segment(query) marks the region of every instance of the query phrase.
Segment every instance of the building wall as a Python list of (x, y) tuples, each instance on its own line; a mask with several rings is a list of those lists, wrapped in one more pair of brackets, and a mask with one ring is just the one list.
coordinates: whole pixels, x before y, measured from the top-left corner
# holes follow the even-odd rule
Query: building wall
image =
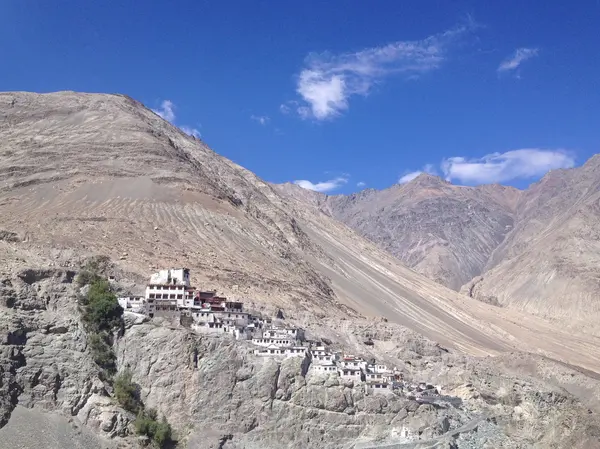
[(157, 285), (151, 284), (146, 287), (145, 296), (146, 299), (164, 300), (179, 300), (183, 301), (186, 297), (186, 290), (185, 286), (177, 286)]
[(342, 368), (338, 368), (338, 372), (341, 378), (346, 379), (359, 380), (359, 382), (362, 378), (362, 374), (361, 371), (356, 370), (358, 371), (345, 370)]
[(145, 314), (154, 313), (154, 305), (146, 302), (145, 298), (141, 297), (121, 297), (117, 299), (119, 304), (124, 310), (136, 313)]
[(338, 370), (336, 366), (334, 365), (313, 365), (315, 364), (311, 365), (311, 371), (315, 372), (316, 373), (323, 373), (338, 374)]
[(268, 338), (262, 337), (262, 338), (258, 337), (252, 339), (252, 343), (261, 346), (268, 347), (266, 346), (276, 345), (282, 347), (287, 346), (291, 346), (296, 342), (288, 339), (286, 340), (282, 339)]
[(165, 269), (151, 275), (150, 280), (150, 284), (174, 284), (183, 285), (189, 287), (190, 285), (190, 277), (189, 270), (184, 268), (178, 269)]
[(341, 368), (358, 368), (364, 370), (366, 369), (366, 362), (361, 360), (356, 359), (354, 360), (340, 360), (339, 364)]

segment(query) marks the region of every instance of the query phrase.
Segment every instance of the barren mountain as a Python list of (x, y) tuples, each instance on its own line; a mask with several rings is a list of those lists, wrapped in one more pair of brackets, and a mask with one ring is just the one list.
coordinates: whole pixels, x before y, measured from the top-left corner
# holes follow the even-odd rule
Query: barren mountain
[[(397, 401), (372, 401), (355, 386), (325, 383), (306, 377), (303, 366), (256, 361), (245, 346), (201, 336), (163, 322), (130, 323), (117, 344), (119, 367), (132, 366), (143, 400), (173, 418), (176, 430), (189, 441), (189, 447), (350, 447), (351, 441), (392, 441), (403, 426), (430, 440), (428, 447), (464, 438), (464, 447), (483, 447), (471, 441), (473, 426), (489, 430), (490, 447), (547, 447), (551, 444), (570, 444), (578, 434), (591, 435), (596, 417), (587, 417), (587, 399), (594, 408), (600, 388), (582, 369), (600, 371), (600, 341), (571, 329), (559, 328), (539, 318), (486, 304), (437, 284), (405, 266), (381, 248), (332, 218), (329, 202), (304, 190), (291, 198), (168, 123), (136, 101), (124, 96), (66, 92), (43, 94), (0, 93), (0, 323), (3, 336), (0, 394), (2, 441), (21, 441), (30, 430), (23, 421), (39, 422), (40, 428), (61, 426), (65, 433), (56, 434), (56, 446), (104, 447), (106, 442), (77, 443), (86, 433), (73, 435), (67, 419), (60, 422), (41, 413), (45, 409), (115, 438), (126, 438), (131, 418), (111, 402), (102, 381), (96, 377), (76, 306), (77, 289), (72, 277), (89, 256), (108, 255), (123, 291), (137, 292), (155, 267), (188, 266), (196, 284), (244, 301), (249, 309), (273, 315), (280, 308), (288, 321), (305, 327), (314, 338), (327, 337), (338, 346), (405, 366), (410, 376), (434, 376), (467, 398), (468, 407), (450, 412)], [(495, 232), (494, 242), (506, 234), (518, 192), (489, 188), (479, 190), (487, 199), (479, 202), (464, 193), (469, 219), (482, 225), (468, 236), (474, 248), (491, 252), (499, 243), (490, 242), (487, 232)], [(525, 365), (513, 367), (514, 379), (502, 381), (503, 363), (477, 357), (514, 351), (535, 352), (538, 356), (519, 354)], [(419, 179), (441, 198), (456, 188), (430, 179)], [(563, 435), (548, 434), (548, 430), (572, 419), (578, 423)], [(428, 213), (414, 216), (427, 231), (436, 203)], [(497, 214), (488, 218), (484, 201), (493, 202)], [(190, 353), (200, 351), (198, 367), (190, 366)], [(556, 412), (545, 421), (535, 421), (549, 407)], [(371, 350), (361, 344), (368, 334), (375, 340)]]
[(584, 322), (589, 332), (599, 332), (597, 324), (600, 313), (600, 242), (600, 156), (596, 155), (580, 168), (552, 171), (524, 192), (519, 200), (514, 228), (493, 254), (482, 277), (475, 279), (465, 287), (464, 291), (477, 298), (491, 298), (501, 304), (542, 315), (551, 318)]
[[(434, 176), (422, 174), (408, 184), (394, 186), (382, 191), (371, 189), (347, 196), (340, 195), (327, 197), (322, 194), (318, 201), (322, 209), (390, 252), (410, 267), (432, 279), (456, 290), (483, 271), (491, 255), (512, 228), (515, 206), (520, 194), (518, 190), (498, 185), (473, 188), (457, 187)], [(301, 195), (294, 186), (278, 187), (284, 192)]]
[(295, 198), (345, 223), (417, 271), (442, 284), (464, 293), (491, 304), (511, 307), (553, 319), (578, 323), (592, 333), (600, 332), (595, 325), (600, 314), (600, 302), (595, 299), (600, 295), (599, 245), (600, 156), (595, 156), (580, 168), (553, 171), (524, 191), (500, 185), (487, 185), (476, 187), (455, 186), (437, 177), (425, 174), (404, 185), (396, 185), (381, 191), (370, 189), (351, 195), (328, 196), (314, 192), (306, 192), (293, 185), (275, 186), (284, 195)]

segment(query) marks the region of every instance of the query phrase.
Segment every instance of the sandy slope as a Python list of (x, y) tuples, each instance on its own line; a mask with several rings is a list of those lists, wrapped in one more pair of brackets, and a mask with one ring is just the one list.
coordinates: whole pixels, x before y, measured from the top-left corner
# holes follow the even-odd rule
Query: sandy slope
[[(133, 100), (118, 96), (63, 93), (44, 95), (9, 93), (0, 95), (0, 228), (18, 234), (20, 242), (3, 247), (25, 258), (50, 257), (61, 263), (89, 254), (105, 254), (117, 261), (121, 269), (141, 282), (155, 267), (185, 265), (193, 270), (195, 282), (237, 298), (249, 298), (249, 306), (268, 309), (284, 308), (287, 315), (310, 325), (313, 318), (326, 317), (340, 320), (357, 317), (356, 313), (381, 317), (408, 326), (446, 345), (478, 355), (495, 354), (515, 348), (535, 352), (600, 372), (600, 340), (571, 332), (565, 332), (540, 319), (484, 304), (437, 284), (410, 269), (345, 226), (302, 203), (282, 198), (274, 189), (253, 174), (212, 152), (201, 142), (188, 137)], [(10, 269), (11, 262), (0, 268)]]

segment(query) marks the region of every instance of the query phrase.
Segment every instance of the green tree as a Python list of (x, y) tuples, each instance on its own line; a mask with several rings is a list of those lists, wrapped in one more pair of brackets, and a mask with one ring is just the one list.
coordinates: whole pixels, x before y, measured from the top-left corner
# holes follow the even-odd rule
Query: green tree
[(99, 275), (93, 272), (86, 269), (84, 269), (79, 272), (77, 276), (76, 281), (80, 287), (82, 287), (86, 285), (91, 284), (101, 279)]
[(106, 331), (110, 331), (119, 325), (123, 313), (123, 309), (118, 303), (117, 299), (110, 289), (109, 283), (105, 280), (99, 279), (92, 283), (88, 292), (83, 317), (85, 323), (93, 332)]
[(164, 447), (166, 443), (170, 442), (172, 438), (172, 430), (170, 424), (167, 422), (166, 417), (163, 416), (162, 420), (157, 424), (154, 435), (153, 439), (160, 448)]
[(108, 334), (104, 333), (90, 333), (88, 336), (88, 343), (95, 363), (110, 375), (114, 374), (116, 370), (115, 366), (116, 358), (110, 344), (110, 338)]
[(152, 439), (159, 448), (165, 447), (166, 444), (172, 441), (172, 428), (164, 416), (159, 422), (157, 419), (157, 415), (156, 410), (152, 409), (143, 410), (141, 407), (135, 422), (136, 432), (141, 435), (145, 435)]
[(140, 405), (137, 395), (137, 389), (135, 385), (132, 381), (132, 374), (129, 369), (125, 369), (115, 378), (114, 385), (114, 393), (118, 403), (125, 408), (125, 409), (134, 413), (138, 412)]

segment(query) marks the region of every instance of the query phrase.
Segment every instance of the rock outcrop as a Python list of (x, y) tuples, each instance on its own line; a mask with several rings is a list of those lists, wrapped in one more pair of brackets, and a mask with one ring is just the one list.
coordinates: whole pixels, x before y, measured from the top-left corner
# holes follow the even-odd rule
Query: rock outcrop
[(99, 370), (87, 350), (87, 339), (80, 322), (77, 298), (78, 289), (73, 282), (73, 270), (42, 268), (30, 268), (18, 272), (13, 276), (0, 276), (0, 295), (2, 302), (0, 309), (0, 330), (2, 338), (0, 349), (0, 426), (6, 425), (15, 407), (34, 408), (39, 411), (54, 411), (98, 431), (99, 435), (109, 438), (128, 435), (127, 428), (132, 417), (115, 405), (108, 395), (105, 384), (98, 377)]

